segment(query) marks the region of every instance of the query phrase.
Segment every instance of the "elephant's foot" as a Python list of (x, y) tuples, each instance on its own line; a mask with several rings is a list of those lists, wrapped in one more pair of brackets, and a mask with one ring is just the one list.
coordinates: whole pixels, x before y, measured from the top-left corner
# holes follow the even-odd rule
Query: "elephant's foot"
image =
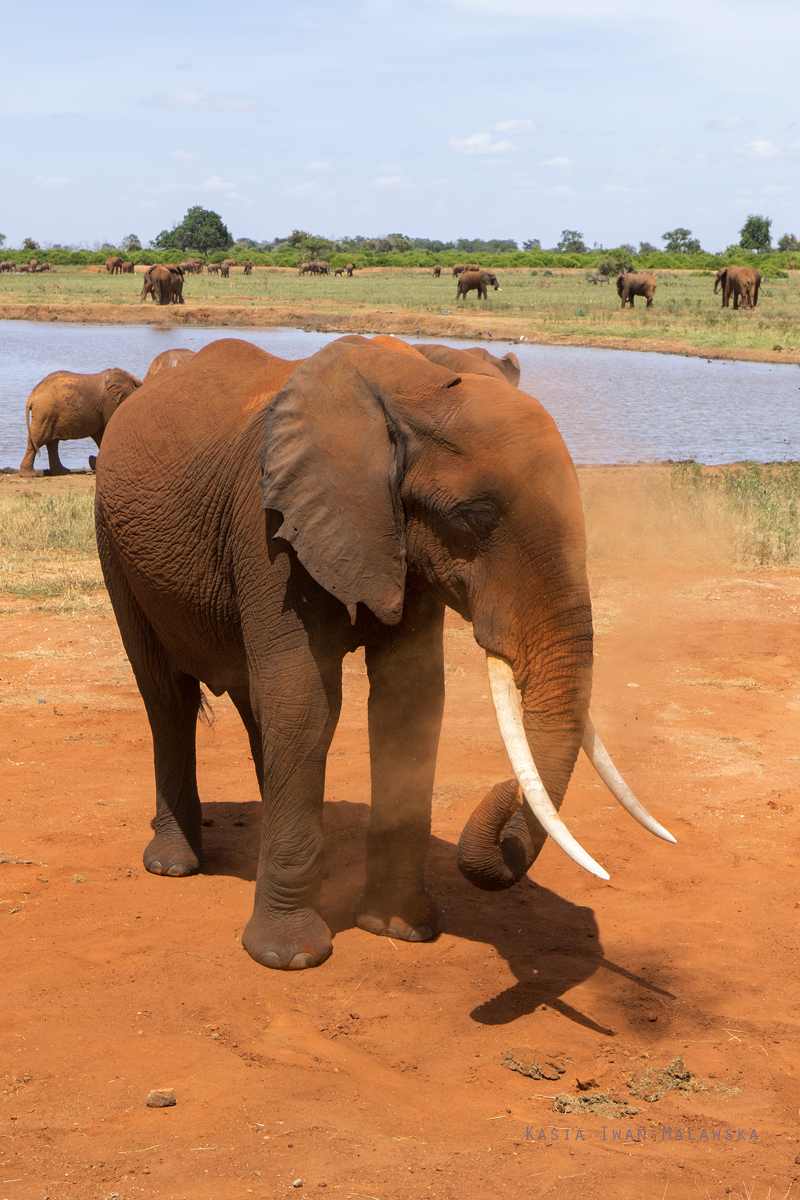
[(202, 852), (196, 852), (179, 830), (156, 834), (144, 851), (143, 860), (145, 868), (150, 872), (161, 876), (183, 877), (199, 873), (202, 867)]
[(96, 469), (97, 457), (91, 454), (88, 458), (88, 463), (90, 468), (93, 472), (97, 470)]
[(395, 890), (391, 894), (384, 883), (380, 888), (367, 886), (358, 904), (355, 916), (356, 924), (362, 929), (373, 934), (414, 942), (431, 940), (439, 934), (443, 927), (443, 914), (433, 898), (424, 890)]
[(20, 467), (19, 472), (20, 477), (25, 478), (32, 478), (36, 476), (36, 472), (33, 467)]
[(61, 465), (57, 467), (50, 466), (44, 471), (44, 475), (51, 477), (69, 475), (73, 473), (70, 469)]
[(255, 911), (243, 932), (242, 944), (252, 958), (265, 967), (281, 970), (299, 970), (321, 965), (332, 953), (331, 933), (327, 925), (314, 909), (306, 908), (286, 913)]

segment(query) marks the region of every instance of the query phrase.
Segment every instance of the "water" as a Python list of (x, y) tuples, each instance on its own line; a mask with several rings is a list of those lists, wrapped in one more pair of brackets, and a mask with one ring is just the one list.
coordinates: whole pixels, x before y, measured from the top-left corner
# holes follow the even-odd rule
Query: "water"
[[(679, 460), (693, 457), (703, 463), (724, 463), (749, 459), (766, 462), (800, 457), (800, 371), (797, 366), (699, 359), (659, 354), (561, 346), (513, 346), (522, 366), (521, 388), (538, 398), (554, 417), (575, 461), (580, 464), (623, 463), (659, 459)], [(168, 330), (151, 326), (100, 326), (0, 321), (0, 466), (18, 466), (26, 446), (25, 403), (30, 390), (46, 375), (58, 368), (90, 373), (115, 365), (143, 378), (151, 359), (164, 350), (180, 346), (196, 350), (220, 337), (241, 337), (282, 358), (293, 359), (308, 356), (340, 335), (289, 329), (242, 330), (199, 328)], [(60, 458), (69, 467), (86, 467), (93, 441), (61, 443)], [(509, 348), (508, 344), (483, 345), (502, 356)], [(453, 339), (436, 339), (462, 349), (471, 343)], [(36, 466), (47, 466), (46, 451), (41, 451)]]

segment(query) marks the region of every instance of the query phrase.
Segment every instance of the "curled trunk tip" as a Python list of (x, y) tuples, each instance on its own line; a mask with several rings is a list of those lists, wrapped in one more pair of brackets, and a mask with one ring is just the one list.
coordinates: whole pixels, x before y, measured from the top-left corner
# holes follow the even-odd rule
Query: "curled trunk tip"
[(457, 865), (463, 876), (476, 887), (489, 891), (506, 890), (514, 885), (527, 873), (540, 847), (535, 847), (521, 810), (522, 794), (518, 780), (512, 779), (496, 785), (486, 794), (465, 825), (457, 846)]

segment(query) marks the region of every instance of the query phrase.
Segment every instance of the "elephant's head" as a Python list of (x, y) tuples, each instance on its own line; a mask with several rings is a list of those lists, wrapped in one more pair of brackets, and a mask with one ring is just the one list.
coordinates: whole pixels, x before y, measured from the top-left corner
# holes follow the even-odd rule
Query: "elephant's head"
[(728, 267), (716, 271), (716, 277), (715, 275), (714, 293), (716, 296), (720, 287), (724, 288), (726, 280)]
[[(407, 573), (431, 589), (473, 625), (475, 639), (486, 651), (491, 690), (503, 738), (519, 785), (486, 799), (466, 828), (462, 867), (473, 882), (485, 887), (511, 886), (528, 868), (549, 834), (577, 861), (605, 879), (607, 875), (571, 837), (557, 814), (582, 742), (617, 797), (656, 832), (673, 840), (642, 811), (608, 761), (589, 720), (592, 664), (592, 620), (586, 571), (583, 511), (574, 466), (551, 417), (538, 402), (499, 378), (457, 373), (430, 362), (400, 341), (394, 351), (355, 336), (331, 344), (299, 367), (273, 400), (265, 431), (262, 505), (284, 517), (277, 537), (290, 542), (309, 573), (348, 608), (354, 621), (360, 604), (389, 626), (401, 621)], [(513, 820), (514, 844), (502, 845), (502, 826), (520, 810), (525, 820)]]

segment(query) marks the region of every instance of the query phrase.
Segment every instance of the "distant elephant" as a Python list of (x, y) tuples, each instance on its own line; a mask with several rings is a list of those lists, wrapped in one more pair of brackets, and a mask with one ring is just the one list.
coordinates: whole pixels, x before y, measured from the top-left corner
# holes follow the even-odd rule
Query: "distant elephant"
[(124, 261), (122, 264), (122, 273), (129, 274), (134, 274), (134, 263), (131, 261)]
[(228, 267), (234, 266), (238, 266), (239, 264), (238, 260), (228, 259), (224, 259), (223, 264), (228, 264)]
[[(90, 437), (100, 446), (104, 431), (119, 404), (141, 385), (142, 381), (121, 369), (109, 369), (93, 374), (79, 374), (68, 371), (57, 371), (47, 376), (32, 391), (26, 404), (26, 421), (28, 428), (27, 450), (20, 466), (20, 476), (33, 477), (35, 457), (41, 447), (46, 445), (49, 461), (49, 474), (62, 475), (71, 473), (59, 461), (58, 442)], [(93, 455), (89, 461), (93, 465)]]
[(230, 269), (230, 263), (226, 262), (222, 262), (219, 266), (219, 271), (220, 275), (224, 278), (228, 278)]
[(493, 272), (485, 270), (469, 270), (461, 274), (458, 283), (456, 300), (463, 296), (466, 300), (467, 293), (471, 290), (478, 290), (479, 299), (487, 299), (487, 292), (488, 286), (492, 286), (495, 291), (499, 290), (499, 283)]
[(146, 383), (157, 374), (164, 370), (180, 366), (192, 359), (196, 352), (186, 349), (179, 348), (162, 352), (151, 362), (143, 382)]
[(637, 273), (626, 272), (617, 278), (617, 290), (622, 302), (621, 306), (623, 310), (627, 302), (633, 309), (635, 296), (645, 296), (647, 301), (646, 308), (652, 308), (653, 299), (657, 285), (657, 280), (655, 276), (647, 272)]
[(344, 267), (337, 267), (334, 271), (334, 277), (342, 277), (344, 274)]
[(719, 270), (716, 274), (713, 294), (717, 294), (721, 286), (723, 296), (722, 307), (729, 307), (730, 296), (733, 295), (733, 306), (736, 311), (740, 307), (753, 309), (757, 306), (758, 294), (762, 278), (759, 271), (753, 268), (733, 265)]
[(184, 304), (182, 293), (183, 283), (183, 272), (179, 266), (171, 264), (156, 264), (148, 268), (143, 278), (143, 287), (139, 302), (144, 302), (148, 295), (152, 295), (155, 302), (160, 305), (167, 305), (171, 303)]
[(120, 273), (122, 272), (123, 260), (118, 256), (116, 257), (110, 257), (106, 260), (105, 267), (107, 272), (113, 274)]
[(29, 273), (30, 269), (27, 264), (18, 264), (16, 267), (16, 273)]
[(247, 276), (251, 275), (253, 267), (252, 261), (248, 260), (244, 260), (242, 264), (243, 266), (244, 275)]
[(5, 273), (9, 273), (14, 271), (16, 266), (15, 262), (9, 261), (0, 262), (0, 272)]
[(315, 264), (310, 262), (304, 262), (299, 266), (298, 274), (301, 276), (308, 274), (315, 274)]
[(207, 266), (207, 271), (209, 275), (215, 275), (219, 274), (220, 269), (220, 265), (215, 263), (209, 263)]
[(39, 265), (39, 260), (34, 258), (29, 261), (28, 267), (29, 266), (30, 271), (35, 273)]
[(476, 264), (458, 264), (452, 267), (452, 276), (457, 277), (467, 271), (479, 271), (481, 268)]
[(319, 908), (325, 867), (322, 821), (326, 759), (341, 709), (343, 658), (363, 645), (370, 690), (368, 712), (372, 799), (366, 854), (366, 884), (354, 919), (369, 933), (418, 943), (437, 937), (443, 916), (425, 881), (434, 775), (445, 692), (442, 628), (447, 605), (472, 624), (474, 638), (485, 652), (490, 690), (516, 779), (493, 789), (472, 816), (459, 844), (458, 866), (470, 881), (489, 891), (511, 886), (527, 872), (549, 836), (587, 870), (606, 880), (607, 874), (573, 839), (558, 814), (581, 745), (625, 807), (655, 834), (674, 841), (636, 802), (609, 761), (591, 723), (592, 624), (581, 497), (574, 466), (552, 419), (536, 401), (500, 379), (451, 372), (397, 339), (348, 336), (299, 363), (279, 359), (246, 342), (229, 339), (206, 345), (187, 366), (154, 379), (113, 419), (98, 465), (96, 519), (99, 554), (120, 631), (149, 718), (154, 750), (156, 813), (144, 867), (165, 879), (162, 915), (168, 913), (170, 882), (202, 870), (202, 809), (197, 785), (195, 739), (202, 684), (217, 696), (228, 693), (246, 728), (263, 804), (254, 909), (240, 942), (255, 961), (272, 969), (304, 969), (322, 964), (332, 953), (332, 935)]
[(436, 264), (433, 268), (433, 277), (440, 278), (441, 274), (441, 266)]
[(348, 277), (353, 277), (354, 270), (356, 269), (354, 264), (352, 262), (347, 264), (345, 269)]
[(466, 349), (457, 349), (436, 344), (415, 344), (414, 349), (425, 356), (428, 360), (457, 373), (467, 373), (484, 375), (504, 379), (515, 387), (519, 386), (521, 372), (518, 358), (513, 352), (509, 352), (501, 359), (494, 356), (481, 347), (473, 347)]
[(318, 274), (324, 275), (328, 275), (330, 271), (329, 263), (325, 261), (319, 261), (315, 263), (316, 269)]

